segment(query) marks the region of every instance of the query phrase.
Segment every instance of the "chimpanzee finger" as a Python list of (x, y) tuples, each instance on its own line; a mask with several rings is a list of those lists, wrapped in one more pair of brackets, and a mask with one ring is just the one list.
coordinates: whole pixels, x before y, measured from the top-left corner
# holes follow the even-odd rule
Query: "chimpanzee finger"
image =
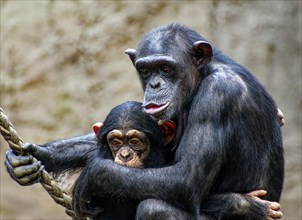
[(14, 171), (14, 167), (7, 161), (9, 160), (5, 160), (4, 163), (6, 167), (7, 171), (12, 178), (17, 181), (18, 181), (18, 178), (14, 176), (13, 171)]
[(265, 196), (267, 193), (267, 191), (265, 190), (256, 190), (252, 191), (246, 194), (253, 196), (258, 197), (260, 197)]
[(282, 111), (278, 108), (277, 109), (277, 113), (279, 120), (280, 125), (283, 126), (285, 123), (284, 115)]
[(75, 213), (77, 217), (84, 217), (90, 214), (86, 213), (87, 209), (86, 205), (87, 205), (88, 200), (83, 199), (82, 192), (80, 190), (74, 189), (72, 199), (72, 206)]
[(84, 217), (83, 213), (81, 211), (81, 203), (79, 202), (74, 204), (73, 205), (73, 209), (77, 217)]
[(281, 219), (283, 217), (283, 213), (280, 211), (278, 211), (270, 210), (270, 213), (269, 214), (271, 218), (276, 219)]
[(71, 219), (76, 219), (76, 216), (73, 210), (67, 208), (66, 210), (65, 208), (65, 213), (70, 216), (73, 218)]
[(28, 152), (34, 156), (38, 158), (45, 158), (49, 156), (49, 150), (47, 148), (39, 146), (40, 145), (35, 144), (25, 143), (23, 146), (23, 150), (27, 152)]
[[(20, 167), (22, 171), (22, 167), (24, 166), (18, 167), (18, 169), (16, 172), (16, 168), (12, 167), (10, 163), (6, 160), (5, 163), (7, 170), (11, 177), (17, 182), (21, 185), (30, 185), (34, 183), (39, 181), (41, 171), (45, 168), (42, 166), (41, 165), (37, 172), (31, 172), (36, 169), (35, 168), (30, 172), (28, 173), (20, 171)], [(36, 164), (34, 165), (39, 165), (39, 162)], [(31, 166), (30, 164), (29, 166)]]
[(33, 160), (33, 157), (30, 155), (22, 156), (18, 156), (14, 154), (12, 150), (8, 150), (6, 153), (6, 159), (13, 167), (17, 167), (23, 165), (31, 164)]
[(31, 185), (40, 181), (41, 177), (41, 172), (44, 168), (44, 166), (41, 166), (37, 172), (30, 174), (32, 175), (25, 176), (17, 180), (19, 184), (24, 186), (27, 185)]
[(11, 170), (12, 172), (12, 176), (13, 174), (16, 178), (20, 178), (26, 176), (31, 175), (39, 170), (41, 166), (41, 162), (39, 161), (37, 161), (32, 164), (20, 166), (19, 167), (15, 167), (15, 168)]
[(95, 207), (91, 205), (92, 204), (88, 202), (86, 203), (81, 203), (80, 206), (81, 212), (82, 212), (84, 216), (89, 216), (87, 217), (93, 218), (103, 212), (104, 209), (99, 207)]
[(281, 205), (279, 203), (275, 202), (270, 202), (269, 206), (272, 210), (279, 211), (281, 209)]

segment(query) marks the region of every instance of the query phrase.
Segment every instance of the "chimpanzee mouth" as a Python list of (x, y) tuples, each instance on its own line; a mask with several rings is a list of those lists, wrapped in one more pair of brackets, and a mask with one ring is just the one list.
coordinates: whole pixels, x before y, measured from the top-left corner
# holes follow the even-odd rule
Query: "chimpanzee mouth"
[(146, 105), (143, 105), (144, 109), (144, 113), (145, 112), (148, 114), (152, 115), (157, 114), (161, 112), (167, 108), (169, 106), (170, 102), (166, 102), (168, 103), (157, 105), (159, 104), (150, 103)]

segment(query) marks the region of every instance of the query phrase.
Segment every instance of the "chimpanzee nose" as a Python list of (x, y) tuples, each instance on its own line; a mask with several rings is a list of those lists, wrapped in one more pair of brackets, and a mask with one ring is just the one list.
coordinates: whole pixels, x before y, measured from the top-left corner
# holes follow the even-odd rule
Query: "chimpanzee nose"
[(150, 84), (151, 86), (151, 88), (155, 89), (159, 87), (160, 87), (160, 82), (155, 82)]
[(119, 159), (124, 162), (130, 161), (132, 158), (133, 157), (132, 154), (129, 149), (121, 149), (121, 151), (119, 155)]
[(161, 83), (163, 83), (163, 81), (159, 75), (155, 75), (154, 77), (150, 79), (149, 83), (151, 88), (153, 89), (157, 89), (161, 87)]

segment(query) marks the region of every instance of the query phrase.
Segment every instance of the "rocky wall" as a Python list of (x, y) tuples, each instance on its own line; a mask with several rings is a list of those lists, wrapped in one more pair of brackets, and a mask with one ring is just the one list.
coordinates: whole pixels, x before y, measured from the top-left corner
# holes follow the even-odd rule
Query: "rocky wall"
[[(142, 100), (142, 91), (131, 63), (124, 52), (129, 47), (134, 48), (142, 34), (154, 26), (175, 22), (185, 24), (194, 29), (208, 39), (225, 53), (252, 71), (268, 90), (284, 113), (286, 122), (283, 130), (286, 161), (286, 173), (282, 204), (285, 219), (301, 219), (301, 47), (301, 1), (277, 1), (242, 1), (238, 0), (224, 1), (215, 0), (211, 1), (96, 1), (26, 0), (1, 0), (1, 88), (1, 106), (7, 113), (18, 131), (26, 142), (43, 143), (57, 138), (68, 137), (91, 130), (91, 125), (96, 121), (102, 121), (112, 107), (127, 100)], [(21, 187), (10, 178), (3, 165), (7, 145), (1, 137), (1, 201), (0, 219), (68, 219), (63, 208), (54, 203), (40, 185)]]

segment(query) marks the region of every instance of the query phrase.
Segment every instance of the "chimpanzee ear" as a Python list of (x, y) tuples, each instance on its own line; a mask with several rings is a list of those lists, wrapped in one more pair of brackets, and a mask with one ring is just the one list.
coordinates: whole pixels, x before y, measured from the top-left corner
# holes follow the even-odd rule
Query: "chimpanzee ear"
[(196, 41), (193, 45), (192, 50), (193, 48), (193, 53), (195, 61), (196, 64), (198, 68), (200, 68), (204, 66), (210, 62), (213, 56), (213, 52), (211, 44), (207, 43), (209, 42), (201, 41)]
[(135, 49), (127, 49), (125, 52), (129, 57), (131, 60), (134, 66), (135, 63), (135, 60), (137, 53)]
[(159, 122), (158, 120), (158, 125), (164, 130), (165, 134), (164, 140), (164, 144), (166, 145), (172, 141), (175, 135), (176, 127), (175, 123), (169, 120), (163, 121), (164, 120), (160, 120)]
[(99, 122), (95, 123), (92, 127), (94, 132), (97, 138), (99, 131), (103, 125), (103, 123)]

